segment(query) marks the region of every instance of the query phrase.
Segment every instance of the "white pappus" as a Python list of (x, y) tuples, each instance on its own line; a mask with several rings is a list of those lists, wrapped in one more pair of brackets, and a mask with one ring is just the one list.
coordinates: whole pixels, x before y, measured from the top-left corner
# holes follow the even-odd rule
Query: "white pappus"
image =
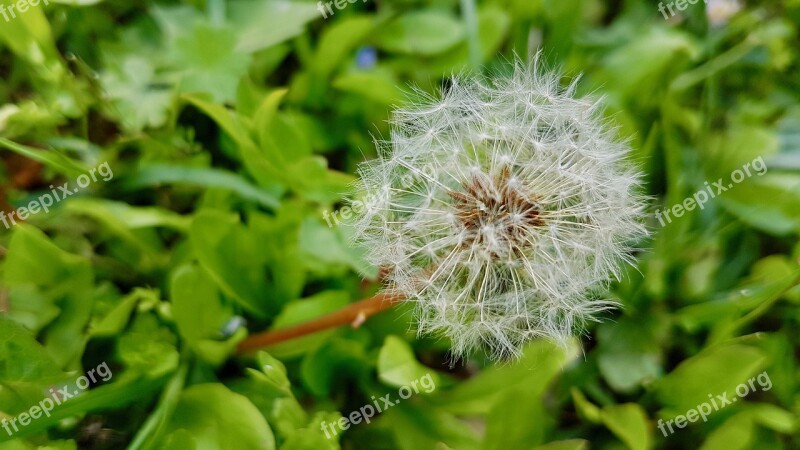
[(388, 288), (415, 302), (420, 332), (442, 333), (451, 339), (454, 355), (461, 356), (481, 345), (496, 357), (519, 356), (523, 344), (539, 336), (563, 344), (586, 321), (616, 304), (601, 297), (611, 276), (620, 277), (623, 263), (632, 263), (633, 244), (648, 233), (642, 223), (646, 197), (638, 191), (640, 172), (628, 159), (629, 148), (602, 119), (599, 102), (574, 97), (576, 82), (561, 88), (559, 74), (517, 61), (512, 75), (493, 79), (458, 77), (437, 97), (394, 111), (391, 140), (380, 143), (380, 157), (360, 166), (358, 188), (373, 194), (373, 203), (356, 219), (356, 242), (367, 249), (370, 262), (388, 269)]

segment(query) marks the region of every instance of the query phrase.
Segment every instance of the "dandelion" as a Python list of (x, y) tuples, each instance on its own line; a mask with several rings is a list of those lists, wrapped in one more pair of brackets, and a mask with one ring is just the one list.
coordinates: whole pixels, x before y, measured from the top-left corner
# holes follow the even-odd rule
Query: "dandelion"
[(562, 89), (559, 74), (517, 61), (513, 75), (495, 80), (456, 78), (437, 98), (427, 97), (423, 102), (395, 111), (391, 140), (381, 143), (380, 157), (361, 166), (359, 188), (375, 194), (375, 203), (356, 220), (356, 241), (367, 249), (370, 263), (391, 269), (387, 277), (389, 292), (415, 303), (420, 333), (440, 333), (451, 339), (454, 355), (463, 355), (478, 347), (486, 347), (495, 357), (518, 356), (524, 343), (540, 336), (562, 344), (587, 322), (616, 304), (601, 297), (611, 277), (620, 277), (624, 262), (632, 263), (633, 242), (647, 234), (641, 222), (645, 199), (637, 190), (641, 177), (628, 158), (629, 149), (602, 120), (599, 102), (575, 97), (576, 81)]

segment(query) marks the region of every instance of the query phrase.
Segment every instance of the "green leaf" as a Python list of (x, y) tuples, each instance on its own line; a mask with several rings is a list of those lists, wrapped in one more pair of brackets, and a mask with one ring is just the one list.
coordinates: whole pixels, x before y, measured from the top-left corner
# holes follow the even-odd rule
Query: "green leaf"
[(152, 61), (147, 58), (137, 55), (125, 55), (117, 65), (111, 65), (102, 73), (100, 81), (113, 107), (109, 114), (113, 115), (127, 131), (136, 132), (149, 127), (155, 128), (165, 124), (173, 105), (175, 93), (161, 87), (166, 80), (156, 74), (156, 69)]
[(155, 409), (134, 438), (132, 442), (128, 445), (127, 450), (147, 450), (156, 448), (155, 445), (161, 438), (166, 430), (168, 421), (176, 409), (181, 393), (185, 384), (187, 372), (187, 366), (182, 366), (172, 377), (165, 387), (160, 396), (159, 401)]
[(172, 274), (170, 285), (170, 295), (172, 302), (172, 312), (181, 337), (204, 359), (215, 365), (222, 364), (235, 348), (236, 342), (231, 340), (224, 342), (218, 340), (221, 336), (221, 331), (225, 323), (232, 317), (233, 313), (231, 309), (222, 303), (217, 287), (206, 271), (201, 267), (189, 264), (178, 267)]
[(267, 2), (250, 0), (234, 0), (229, 3), (231, 21), (238, 28), (236, 50), (245, 53), (251, 53), (268, 48), (302, 33), (306, 24), (319, 17), (319, 12), (315, 4), (309, 3), (303, 3), (284, 0), (272, 0)]
[[(12, 20), (5, 20), (0, 30), (0, 40), (19, 58), (38, 68), (36, 73), (52, 81), (58, 82), (65, 71), (60, 59), (58, 50), (56, 46), (51, 27), (44, 12), (45, 5), (42, 1), (38, 6), (30, 7), (24, 14), (20, 14)], [(2, 0), (0, 2), (7, 10), (11, 5), (17, 3), (12, 0)]]
[[(273, 329), (285, 328), (317, 318), (336, 311), (349, 304), (349, 293), (341, 291), (325, 291), (310, 297), (289, 302), (273, 322)], [(331, 329), (294, 339), (289, 342), (275, 345), (270, 348), (271, 354), (284, 358), (293, 357), (307, 352), (314, 349), (327, 340), (337, 330)]]
[(420, 363), (417, 359), (409, 344), (401, 338), (394, 336), (387, 336), (379, 352), (377, 365), (378, 377), (382, 382), (391, 386), (398, 387), (408, 386), (424, 377), (428, 377), (432, 380), (432, 384), (436, 385), (440, 384), (439, 376), (436, 372)]
[(92, 291), (94, 275), (88, 261), (81, 257), (65, 252), (58, 247), (40, 230), (29, 225), (19, 224), (11, 237), (4, 265), (3, 281), (9, 286), (34, 286), (48, 298), (60, 309), (60, 315), (45, 331), (43, 341), (50, 354), (61, 368), (76, 362), (83, 350), (86, 341), (85, 330), (90, 318), (93, 305)]
[(52, 169), (58, 172), (73, 176), (80, 175), (89, 171), (82, 163), (73, 160), (60, 152), (51, 150), (44, 150), (22, 145), (5, 138), (0, 137), (0, 147), (8, 149), (33, 160), (39, 162)]
[(313, 61), (313, 69), (320, 78), (325, 79), (340, 65), (347, 55), (367, 37), (374, 29), (377, 21), (371, 16), (349, 16), (336, 21), (329, 27), (325, 29), (319, 39)]
[(453, 16), (443, 11), (430, 9), (427, 10), (408, 12), (390, 22), (381, 29), (377, 39), (378, 46), (386, 51), (431, 56), (441, 53), (453, 47), (463, 40), (465, 34), (463, 24)]
[(680, 413), (690, 409), (708, 400), (708, 394), (733, 393), (736, 386), (755, 374), (766, 365), (766, 357), (763, 352), (756, 348), (739, 344), (731, 344), (713, 347), (685, 360), (656, 384), (655, 391), (657, 397), (661, 403)]
[(571, 440), (556, 441), (541, 445), (533, 448), (532, 450), (589, 450), (589, 441), (584, 440), (580, 439), (573, 439)]
[(123, 330), (128, 323), (136, 305), (141, 301), (146, 300), (157, 303), (159, 299), (157, 291), (142, 289), (136, 289), (131, 293), (120, 300), (114, 309), (107, 314), (95, 325), (91, 326), (91, 335), (94, 337), (105, 337), (117, 335)]
[(368, 358), (366, 353), (365, 344), (351, 339), (345, 339), (338, 337), (333, 337), (311, 352), (304, 356), (301, 367), (301, 376), (306, 387), (314, 394), (320, 396), (325, 396), (329, 395), (334, 383), (349, 377), (358, 378), (370, 372), (375, 357)]
[(250, 126), (245, 119), (233, 111), (220, 104), (214, 103), (197, 95), (185, 94), (180, 97), (190, 103), (202, 111), (215, 121), (220, 128), (224, 131), (241, 147), (254, 147), (254, 143), (249, 136), (249, 132)]
[(665, 339), (669, 324), (667, 317), (653, 315), (646, 317), (625, 317), (614, 323), (603, 323), (598, 330), (598, 365), (603, 376), (610, 385), (617, 391), (628, 392), (643, 384), (654, 381), (662, 375), (663, 358), (660, 343)]
[(713, 431), (703, 443), (700, 447), (700, 450), (743, 450), (750, 449), (755, 437), (753, 421), (745, 412), (734, 416), (727, 420), (724, 424)]
[(20, 325), (0, 316), (0, 411), (13, 414), (27, 410), (32, 405), (38, 403), (47, 392), (47, 385), (66, 379), (65, 374), (58, 369), (54, 360), (49, 356), (47, 351), (37, 342), (30, 332)]
[(577, 412), (583, 419), (593, 423), (600, 423), (602, 419), (602, 414), (600, 408), (590, 402), (578, 388), (572, 386), (571, 391), (571, 395)]
[(344, 74), (338, 77), (333, 81), (333, 85), (336, 89), (360, 95), (379, 103), (387, 105), (399, 105), (403, 103), (404, 95), (403, 91), (398, 87), (399, 83), (389, 73), (373, 71), (374, 72), (352, 72)]
[(197, 449), (234, 448), (238, 450), (275, 450), (275, 440), (269, 425), (256, 407), (245, 397), (235, 393), (219, 383), (193, 385), (183, 391), (167, 426), (165, 444), (176, 445), (174, 439), (185, 440), (190, 437)]
[(136, 189), (146, 186), (156, 186), (167, 184), (223, 189), (235, 193), (244, 199), (254, 202), (270, 209), (276, 209), (279, 205), (279, 198), (273, 193), (256, 186), (240, 175), (222, 169), (191, 167), (177, 165), (157, 164), (148, 164), (142, 166), (134, 173), (122, 180), (123, 186), (129, 189)]
[(238, 215), (210, 210), (206, 210), (198, 213), (191, 225), (189, 235), (190, 241), (199, 261), (224, 293), (231, 296), (243, 307), (258, 317), (266, 317), (274, 307), (270, 307), (262, 296), (266, 290), (262, 266), (264, 260), (254, 235), (240, 224)]
[(577, 356), (575, 347), (571, 346), (566, 350), (552, 343), (544, 341), (533, 341), (526, 347), (523, 357), (513, 365), (502, 365), (489, 367), (483, 370), (473, 377), (459, 384), (449, 391), (440, 393), (434, 400), (449, 411), (462, 415), (476, 415), (485, 414), (492, 409), (505, 390), (512, 388), (520, 383), (537, 387), (530, 395), (542, 396), (549, 384), (567, 362)]
[(641, 405), (630, 403), (618, 405), (611, 405), (603, 408), (601, 412), (601, 419), (606, 426), (623, 442), (632, 450), (646, 450), (652, 447), (652, 438), (647, 416)]
[(172, 303), (172, 311), (179, 333), (189, 344), (193, 344), (202, 339), (216, 337), (231, 313), (230, 309), (224, 307), (215, 284), (203, 268), (186, 264), (175, 269), (170, 280), (170, 296)]
[(783, 434), (792, 435), (798, 428), (798, 418), (792, 413), (772, 404), (763, 403), (748, 405), (746, 410), (752, 417), (754, 422)]
[[(719, 198), (721, 203), (742, 222), (771, 234), (781, 236), (793, 234), (800, 232), (800, 210), (796, 207), (800, 202), (800, 175), (775, 173), (748, 180), (736, 185)], [(770, 202), (762, 202), (766, 198), (770, 198)]]
[(414, 404), (407, 401), (398, 404), (382, 413), (382, 419), (387, 423), (391, 423), (391, 430), (400, 450), (441, 449), (475, 450), (479, 449), (477, 433), (466, 424), (448, 413), (438, 409)]
[[(238, 146), (241, 158), (249, 174), (263, 187), (269, 191), (279, 195), (283, 193), (282, 182), (287, 175), (281, 171), (282, 158), (274, 147), (259, 147), (251, 137), (252, 126), (248, 118), (245, 118), (223, 106), (192, 95), (184, 95), (183, 98), (211, 117), (234, 141)], [(277, 91), (267, 97), (257, 113), (256, 119), (261, 128), (273, 117), (271, 112), (277, 107), (283, 95), (282, 91)]]
[(47, 296), (39, 289), (32, 285), (21, 285), (8, 288), (8, 296), (9, 304), (6, 317), (14, 321), (23, 325), (28, 329), (35, 333), (39, 332), (46, 326), (59, 316), (60, 310), (56, 305), (56, 299), (52, 296)]
[(238, 49), (237, 34), (232, 28), (218, 27), (202, 23), (196, 23), (190, 32), (181, 33), (175, 41), (172, 56), (174, 64), (179, 70), (179, 84), (180, 92), (198, 92), (209, 93), (216, 102), (223, 103), (232, 103), (235, 99), (239, 79), (246, 73), (251, 61), (250, 55)]
[(134, 374), (146, 376), (150, 378), (156, 378), (164, 376), (173, 372), (178, 368), (180, 356), (177, 347), (177, 340), (174, 334), (166, 327), (162, 327), (158, 321), (152, 313), (139, 313), (128, 330), (118, 338), (117, 349), (120, 360), (126, 365), (126, 369)]
[(486, 432), (484, 450), (499, 450), (513, 448), (524, 448), (542, 443), (545, 436), (546, 429), (552, 425), (552, 420), (548, 418), (542, 401), (540, 389), (532, 384), (524, 385), (520, 384), (503, 391), (488, 414), (486, 420)]
[(305, 257), (302, 263), (311, 271), (317, 274), (324, 275), (342, 272), (341, 267), (348, 267), (367, 277), (373, 278), (377, 277), (377, 269), (366, 262), (363, 249), (350, 245), (348, 238), (345, 234), (347, 226), (340, 226), (332, 230), (333, 221), (330, 226), (324, 225), (318, 220), (308, 216), (303, 222), (300, 229), (300, 247)]
[(167, 227), (183, 232), (187, 232), (192, 218), (182, 216), (166, 209), (155, 207), (135, 207), (126, 203), (94, 198), (74, 198), (65, 203), (65, 210), (92, 217), (102, 223), (115, 233), (133, 243), (146, 247), (148, 245), (138, 242), (139, 238), (134, 235), (131, 230), (156, 227)]

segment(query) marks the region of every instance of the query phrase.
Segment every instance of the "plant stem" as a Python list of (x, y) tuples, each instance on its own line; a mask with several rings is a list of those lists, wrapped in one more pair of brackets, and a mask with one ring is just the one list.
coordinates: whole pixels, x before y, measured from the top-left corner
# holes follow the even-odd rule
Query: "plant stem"
[(226, 15), (226, 9), (225, 0), (207, 0), (206, 4), (207, 6), (207, 13), (211, 24), (216, 27), (220, 27), (224, 24)]
[(238, 345), (237, 353), (241, 354), (264, 347), (332, 328), (347, 324), (357, 327), (361, 325), (367, 318), (392, 307), (405, 298), (398, 294), (379, 293), (367, 299), (352, 304), (340, 310), (317, 319), (288, 328), (277, 330), (271, 330), (250, 336)]
[(481, 64), (481, 52), (476, 7), (474, 0), (460, 0), (461, 11), (464, 21), (467, 34), (467, 43), (468, 47), (470, 64), (473, 69), (479, 69)]

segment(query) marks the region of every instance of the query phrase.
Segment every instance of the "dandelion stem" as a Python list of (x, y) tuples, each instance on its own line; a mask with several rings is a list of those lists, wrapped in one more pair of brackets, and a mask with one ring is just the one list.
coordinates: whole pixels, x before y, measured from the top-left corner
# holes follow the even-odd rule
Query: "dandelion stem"
[(237, 351), (240, 354), (248, 352), (267, 346), (272, 345), (328, 329), (347, 324), (357, 327), (366, 319), (399, 303), (404, 297), (398, 294), (379, 293), (371, 297), (352, 304), (340, 310), (317, 319), (288, 328), (268, 331), (252, 335), (239, 344)]

